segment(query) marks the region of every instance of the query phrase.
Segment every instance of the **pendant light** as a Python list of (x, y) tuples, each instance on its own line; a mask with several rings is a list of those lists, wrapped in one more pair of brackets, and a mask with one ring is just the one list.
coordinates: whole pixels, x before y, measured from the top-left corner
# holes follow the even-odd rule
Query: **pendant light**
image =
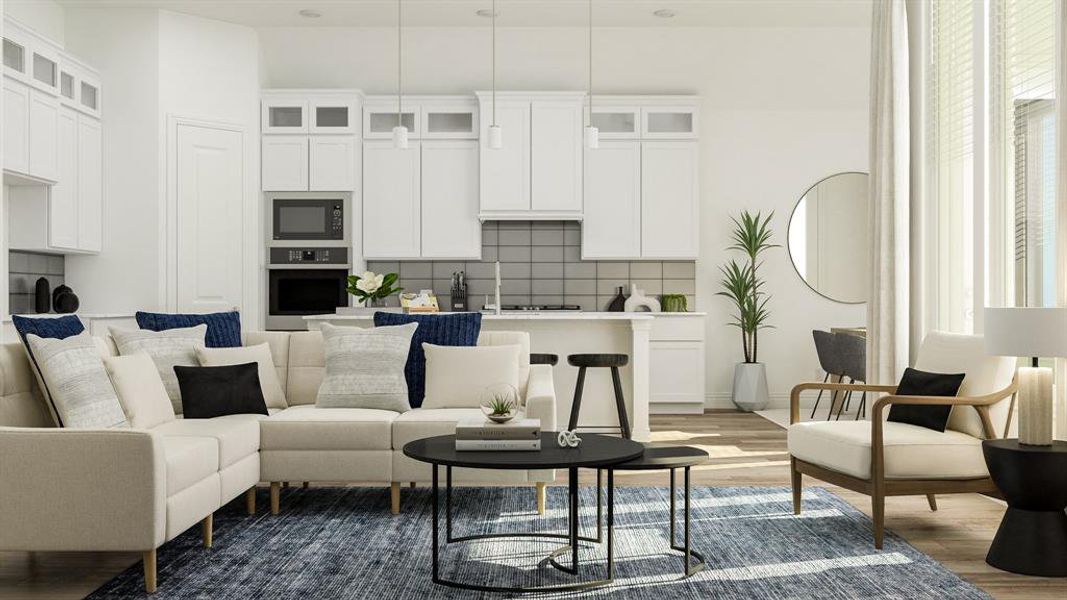
[(402, 27), (401, 0), (397, 0), (397, 37), (398, 59), (397, 112), (397, 125), (392, 129), (393, 144), (396, 149), (405, 149), (409, 147), (409, 131), (403, 123), (402, 114)]
[(593, 62), (592, 58), (593, 54), (593, 0), (588, 0), (588, 41), (589, 45), (588, 68), (588, 120), (584, 132), (585, 147), (589, 149), (595, 149), (599, 148), (599, 129), (592, 124), (593, 106)]
[(492, 114), (491, 123), (488, 129), (488, 147), (491, 149), (499, 149), (503, 148), (503, 144), (502, 131), (496, 120), (496, 62), (495, 58), (496, 48), (496, 19), (497, 15), (496, 4), (496, 0), (492, 0), (491, 9), (491, 48), (492, 92)]

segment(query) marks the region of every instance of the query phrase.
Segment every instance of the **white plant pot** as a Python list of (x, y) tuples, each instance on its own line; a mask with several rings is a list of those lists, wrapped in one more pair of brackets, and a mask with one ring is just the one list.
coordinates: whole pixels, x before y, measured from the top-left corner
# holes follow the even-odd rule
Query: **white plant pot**
[(763, 363), (738, 363), (735, 368), (733, 387), (733, 402), (741, 411), (750, 412), (763, 409), (767, 406), (769, 399), (765, 366)]

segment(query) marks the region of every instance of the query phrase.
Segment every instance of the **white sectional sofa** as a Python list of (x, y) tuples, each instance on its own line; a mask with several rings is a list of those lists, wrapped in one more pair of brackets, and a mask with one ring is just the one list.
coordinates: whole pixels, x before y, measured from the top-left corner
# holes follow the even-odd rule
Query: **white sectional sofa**
[[(143, 551), (147, 591), (156, 590), (156, 548), (201, 521), (205, 546), (211, 546), (212, 512), (244, 494), (250, 514), (255, 512), (255, 484), (271, 482), (271, 512), (278, 513), (281, 482), (341, 482), (392, 486), (392, 512), (399, 512), (401, 483), (430, 481), (430, 467), (402, 456), (403, 444), (421, 437), (451, 433), (460, 419), (481, 414), (473, 398), (471, 408), (413, 410), (405, 413), (366, 409), (319, 409), (314, 404), (325, 366), (320, 332), (250, 332), (245, 335), (245, 345), (268, 343), (289, 406), (270, 415), (237, 415), (208, 419), (178, 419), (148, 430), (124, 429), (95, 430), (54, 428), (21, 344), (0, 345), (0, 507), (0, 550), (45, 551)], [(482, 332), (478, 345), (520, 344), (520, 390), (528, 416), (540, 419), (544, 430), (555, 429), (556, 415), (551, 366), (529, 364), (529, 335), (522, 332)], [(544, 511), (544, 484), (554, 478), (553, 472), (457, 471), (453, 475), (458, 482), (535, 483), (538, 489), (537, 504)]]

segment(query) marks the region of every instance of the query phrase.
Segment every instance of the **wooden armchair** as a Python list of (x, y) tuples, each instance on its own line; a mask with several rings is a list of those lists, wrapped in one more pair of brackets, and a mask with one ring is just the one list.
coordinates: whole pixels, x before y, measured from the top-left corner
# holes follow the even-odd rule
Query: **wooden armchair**
[[(986, 470), (981, 441), (1008, 434), (1017, 386), (1014, 358), (985, 356), (982, 337), (934, 332), (923, 341), (915, 368), (932, 372), (967, 374), (957, 397), (895, 396), (896, 386), (859, 384), (803, 383), (793, 388), (791, 395), (791, 423), (788, 433), (795, 514), (801, 513), (802, 477), (808, 475), (829, 483), (872, 496), (875, 548), (883, 548), (885, 496), (926, 495), (932, 510), (937, 510), (936, 494), (974, 492), (995, 495), (997, 491)], [(800, 396), (806, 390), (854, 391), (890, 394), (878, 399), (872, 406), (871, 421), (845, 422), (800, 422)], [(912, 425), (885, 421), (888, 407), (894, 404), (931, 405), (952, 405), (948, 426), (944, 433)]]

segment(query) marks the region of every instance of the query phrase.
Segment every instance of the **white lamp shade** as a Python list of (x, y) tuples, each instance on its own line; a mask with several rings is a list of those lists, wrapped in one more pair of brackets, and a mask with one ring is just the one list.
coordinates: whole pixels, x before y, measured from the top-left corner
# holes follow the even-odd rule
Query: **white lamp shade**
[(488, 128), (488, 147), (492, 149), (502, 149), (503, 147), (502, 128), (498, 125), (490, 125)]
[(407, 149), (409, 146), (409, 130), (404, 126), (395, 126), (392, 130), (394, 147), (400, 149)]
[(588, 126), (584, 128), (585, 147), (591, 149), (595, 149), (599, 148), (599, 129), (594, 126)]
[(987, 353), (994, 355), (1022, 357), (1067, 357), (1067, 307), (1040, 308), (1006, 307), (1004, 308), (986, 308), (984, 315), (984, 332), (985, 346)]

